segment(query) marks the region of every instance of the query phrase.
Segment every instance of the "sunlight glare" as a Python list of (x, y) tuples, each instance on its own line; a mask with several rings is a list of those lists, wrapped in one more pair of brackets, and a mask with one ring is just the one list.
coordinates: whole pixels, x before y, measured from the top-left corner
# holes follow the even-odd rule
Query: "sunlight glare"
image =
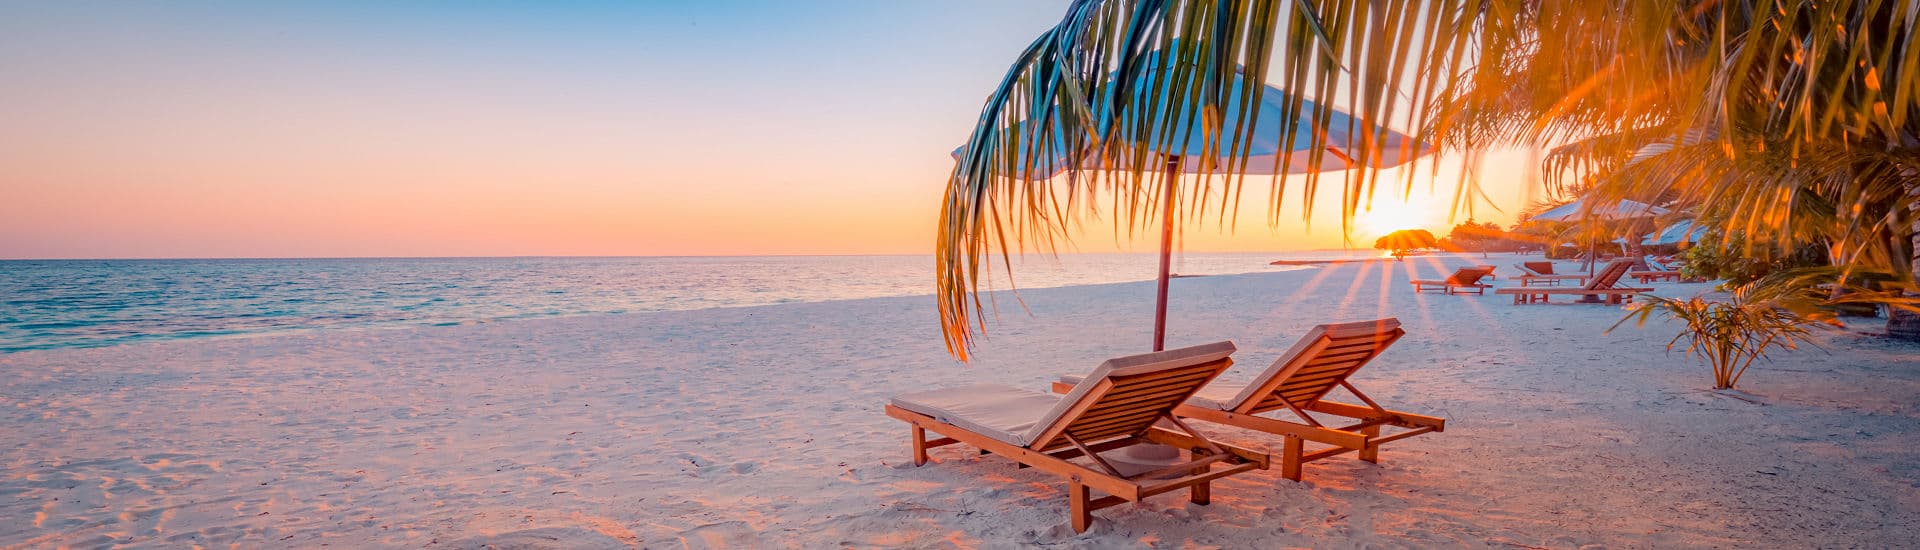
[(1355, 215), (1355, 230), (1366, 237), (1379, 237), (1395, 231), (1406, 229), (1432, 229), (1426, 226), (1432, 223), (1433, 213), (1420, 204), (1389, 200), (1378, 200), (1373, 203), (1370, 209), (1364, 208)]

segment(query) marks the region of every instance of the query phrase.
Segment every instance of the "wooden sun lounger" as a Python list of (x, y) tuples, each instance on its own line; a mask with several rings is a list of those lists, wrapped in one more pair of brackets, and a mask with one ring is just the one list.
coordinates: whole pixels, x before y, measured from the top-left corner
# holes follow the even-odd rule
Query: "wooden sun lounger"
[(1522, 273), (1515, 277), (1523, 287), (1530, 286), (1559, 286), (1562, 281), (1575, 281), (1575, 284), (1585, 284), (1587, 276), (1576, 274), (1553, 274), (1553, 262), (1545, 261), (1541, 262), (1525, 262), (1515, 265)]
[(1652, 292), (1652, 288), (1635, 288), (1615, 287), (1616, 283), (1630, 270), (1635, 262), (1630, 259), (1617, 259), (1612, 261), (1582, 288), (1505, 288), (1497, 290), (1496, 294), (1514, 296), (1514, 304), (1548, 303), (1551, 295), (1577, 295), (1596, 303), (1603, 297), (1606, 304), (1617, 305), (1630, 300), (1633, 295), (1646, 292)]
[[(929, 460), (927, 448), (964, 443), (1067, 479), (1073, 529), (1082, 533), (1091, 525), (1091, 511), (1183, 488), (1190, 489), (1190, 502), (1207, 505), (1212, 480), (1269, 466), (1268, 455), (1211, 441), (1175, 418), (1171, 412), (1229, 366), (1233, 345), (1229, 342), (1218, 343), (1108, 360), (1063, 396), (998, 385), (979, 385), (896, 396), (885, 408), (887, 415), (911, 423), (911, 442), (914, 464), (923, 465)], [(1188, 450), (1188, 461), (1144, 472), (1124, 472), (1098, 454), (1148, 442)], [(1096, 489), (1109, 495), (1092, 499), (1091, 489)], [(926, 440), (927, 430), (946, 437)]]
[(1630, 302), (1634, 295), (1652, 291), (1652, 288), (1577, 289), (1573, 288), (1543, 289), (1535, 287), (1523, 289), (1510, 289), (1516, 292), (1504, 292), (1496, 291), (1496, 294), (1514, 295), (1514, 304), (1551, 303), (1550, 295), (1570, 295), (1603, 299), (1604, 303), (1610, 305), (1619, 305)]
[(1485, 266), (1461, 267), (1453, 274), (1442, 280), (1415, 280), (1411, 281), (1417, 293), (1437, 288), (1445, 294), (1458, 294), (1471, 293), (1484, 295), (1485, 290), (1492, 285), (1479, 284), (1479, 280), (1489, 275), (1493, 269)]
[(1635, 278), (1642, 284), (1665, 280), (1678, 281), (1682, 278), (1679, 269), (1663, 264), (1651, 256), (1647, 256), (1643, 260), (1649, 269), (1629, 271), (1628, 275)]
[[(1362, 461), (1378, 463), (1380, 445), (1430, 432), (1444, 431), (1445, 419), (1385, 409), (1349, 383), (1346, 379), (1406, 333), (1395, 317), (1371, 321), (1318, 325), (1307, 333), (1292, 348), (1249, 384), (1214, 384), (1173, 410), (1176, 416), (1223, 424), (1283, 436), (1282, 475), (1290, 480), (1302, 480), (1302, 464), (1355, 451)], [(1365, 405), (1348, 404), (1325, 399), (1334, 387), (1343, 387)], [(1341, 427), (1322, 424), (1315, 414), (1353, 419), (1359, 422)], [(1072, 389), (1077, 380), (1066, 377), (1052, 386), (1056, 393)], [(1257, 415), (1283, 410), (1290, 411), (1300, 422)], [(1309, 441), (1330, 446), (1309, 452), (1304, 445)], [(1385, 426), (1405, 429), (1391, 434), (1382, 433)]]
[(1679, 281), (1681, 277), (1681, 272), (1676, 270), (1672, 271), (1631, 271), (1627, 274), (1633, 277), (1643, 284), (1651, 283), (1657, 281)]

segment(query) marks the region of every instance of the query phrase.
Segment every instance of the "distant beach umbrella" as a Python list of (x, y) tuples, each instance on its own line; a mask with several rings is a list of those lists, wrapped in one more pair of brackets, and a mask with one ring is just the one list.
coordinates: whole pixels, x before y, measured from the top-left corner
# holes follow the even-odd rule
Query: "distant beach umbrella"
[[(1318, 171), (1340, 171), (1357, 165), (1350, 151), (1362, 148), (1369, 133), (1384, 154), (1369, 159), (1366, 164), (1376, 168), (1388, 168), (1407, 163), (1432, 151), (1399, 132), (1361, 122), (1348, 113), (1329, 108), (1317, 125), (1311, 114), (1320, 107), (1304, 99), (1296, 117), (1284, 117), (1291, 94), (1267, 84), (1258, 103), (1249, 102), (1240, 90), (1247, 87), (1241, 72), (1230, 86), (1233, 95), (1221, 110), (1221, 119), (1229, 125), (1250, 116), (1255, 128), (1251, 142), (1239, 144), (1246, 159), (1243, 166), (1217, 139), (1210, 142), (1202, 120), (1197, 117), (1179, 120), (1153, 133), (1170, 137), (1159, 143), (1136, 144), (1111, 143), (1077, 167), (1068, 166), (1068, 143), (1058, 139), (1023, 148), (1020, 158), (998, 160), (1016, 167), (1011, 177), (1035, 180), (1051, 179), (1073, 171), (1104, 171), (1140, 159), (1142, 152), (1160, 168), (1166, 188), (1160, 199), (1162, 222), (1153, 350), (1164, 350), (1165, 324), (1178, 175), (1192, 174), (1233, 175), (1273, 175), (1314, 172), (1312, 158), (1319, 155)], [(1319, 132), (1326, 134), (1331, 145), (1321, 155), (1307, 148), (1307, 139), (1298, 137), (1292, 145), (1284, 142), (1285, 128), (1291, 126), (1298, 135)], [(1150, 110), (1169, 110), (1170, 92), (1155, 93), (1147, 87), (1156, 79), (1142, 78), (1133, 97), (1150, 98), (1156, 104), (1140, 108)], [(1101, 127), (1139, 123), (1124, 117), (1116, 122), (1109, 111), (1096, 115)], [(1059, 136), (1066, 132), (1056, 120), (1048, 135)], [(965, 157), (966, 145), (952, 152), (957, 161)], [(1025, 121), (1015, 125), (1017, 135), (1024, 135)], [(1159, 70), (1151, 63), (1146, 70)]]
[(1692, 220), (1682, 220), (1653, 233), (1647, 234), (1643, 241), (1643, 245), (1671, 245), (1698, 242), (1700, 235), (1704, 232), (1704, 228), (1696, 226)]
[[(1582, 198), (1541, 213), (1529, 219), (1536, 221), (1561, 222), (1575, 222), (1592, 220), (1601, 221), (1613, 221), (1657, 217), (1671, 212), (1667, 209), (1636, 201), (1622, 199), (1612, 204), (1597, 204), (1589, 206), (1586, 199)], [(1596, 248), (1590, 245), (1585, 263), (1590, 275), (1593, 271)], [(1628, 242), (1624, 237), (1611, 241), (1621, 245), (1624, 253)], [(1586, 298), (1597, 298), (1592, 295)]]
[(1622, 199), (1616, 204), (1601, 204), (1588, 208), (1585, 199), (1580, 199), (1543, 212), (1529, 219), (1537, 221), (1570, 222), (1590, 220), (1618, 220), (1654, 217), (1671, 213), (1667, 209), (1636, 201)]

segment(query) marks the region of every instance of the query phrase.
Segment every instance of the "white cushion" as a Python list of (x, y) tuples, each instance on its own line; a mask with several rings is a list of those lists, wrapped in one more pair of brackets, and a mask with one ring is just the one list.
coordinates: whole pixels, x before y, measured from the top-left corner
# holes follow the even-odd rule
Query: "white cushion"
[(1006, 385), (983, 384), (904, 394), (893, 398), (892, 402), (895, 406), (932, 417), (939, 421), (957, 426), (1013, 445), (1026, 446), (1028, 434), (1036, 422), (1054, 408), (1062, 396), (1026, 390)]

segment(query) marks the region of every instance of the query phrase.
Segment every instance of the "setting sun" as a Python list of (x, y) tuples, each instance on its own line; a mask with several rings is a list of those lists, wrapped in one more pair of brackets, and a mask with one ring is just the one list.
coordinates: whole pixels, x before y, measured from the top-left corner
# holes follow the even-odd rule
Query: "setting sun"
[(1437, 222), (1435, 209), (1422, 204), (1397, 200), (1375, 200), (1369, 208), (1363, 205), (1362, 210), (1356, 213), (1354, 220), (1354, 226), (1357, 236), (1366, 237), (1377, 237), (1399, 230), (1421, 228), (1425, 229)]

